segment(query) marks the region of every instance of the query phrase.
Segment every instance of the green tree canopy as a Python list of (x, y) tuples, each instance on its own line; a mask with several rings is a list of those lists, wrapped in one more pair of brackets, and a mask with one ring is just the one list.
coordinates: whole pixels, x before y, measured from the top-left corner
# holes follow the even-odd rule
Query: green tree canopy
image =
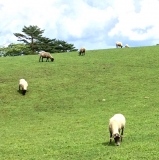
[(0, 50), (3, 54), (4, 52), (4, 56), (12, 56), (24, 54), (27, 55), (27, 54), (31, 54), (30, 47), (29, 49), (27, 45), (22, 43), (23, 44), (14, 44), (12, 43), (10, 44), (6, 47), (4, 47), (0, 48)]
[(30, 26), (28, 27), (24, 26), (24, 29), (23, 27), (22, 32), (25, 34), (18, 33), (14, 33), (15, 36), (18, 37), (18, 41), (22, 41), (27, 44), (30, 44), (30, 47), (33, 53), (34, 53), (37, 47), (36, 47), (35, 43), (38, 39), (38, 38), (42, 37), (42, 35), (44, 31), (45, 30), (41, 30), (38, 26)]
[(42, 50), (47, 51), (53, 53), (58, 52), (58, 53), (62, 52), (66, 52), (77, 51), (73, 44), (69, 44), (66, 42), (62, 40), (50, 39), (42, 36), (42, 35), (44, 32), (44, 30), (42, 30), (37, 26), (30, 26), (28, 27), (24, 26), (24, 28), (22, 30), (23, 34), (21, 33), (14, 33), (14, 34), (18, 39), (18, 41), (22, 41), (31, 49), (32, 53), (36, 53), (34, 52)]

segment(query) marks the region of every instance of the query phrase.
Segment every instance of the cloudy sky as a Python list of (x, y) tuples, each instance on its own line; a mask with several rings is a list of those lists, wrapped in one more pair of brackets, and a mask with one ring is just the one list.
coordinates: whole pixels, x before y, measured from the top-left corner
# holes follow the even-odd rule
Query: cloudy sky
[(142, 46), (146, 46), (159, 44), (159, 0), (90, 0), (0, 0), (0, 45), (4, 45), (12, 43), (18, 43), (17, 39), (12, 33), (21, 33), (23, 27), (26, 26), (35, 25), (44, 31), (43, 37), (44, 36), (51, 39), (57, 38), (55, 39), (63, 40), (74, 45), (78, 49), (84, 46), (87, 50), (100, 49), (114, 48), (116, 41), (121, 41), (123, 45), (128, 44), (132, 47)]

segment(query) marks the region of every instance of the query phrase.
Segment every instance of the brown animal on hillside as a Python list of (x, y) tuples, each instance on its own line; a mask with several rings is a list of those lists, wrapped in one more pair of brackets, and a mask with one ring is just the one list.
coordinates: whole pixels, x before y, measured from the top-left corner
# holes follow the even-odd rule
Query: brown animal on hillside
[(49, 61), (50, 58), (53, 63), (54, 59), (49, 52), (41, 51), (43, 52), (39, 52), (40, 57), (39, 60), (40, 63), (41, 58), (43, 63), (43, 58), (46, 58), (46, 62)]

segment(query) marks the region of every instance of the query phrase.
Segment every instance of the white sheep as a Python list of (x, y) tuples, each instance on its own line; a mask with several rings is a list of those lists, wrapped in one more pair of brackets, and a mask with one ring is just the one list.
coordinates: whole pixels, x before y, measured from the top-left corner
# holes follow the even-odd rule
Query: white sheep
[(116, 46), (117, 48), (120, 47), (122, 48), (123, 46), (122, 47), (122, 42), (116, 42)]
[(126, 43), (125, 48), (129, 48), (129, 45), (127, 44)]
[(79, 55), (85, 55), (85, 52), (86, 50), (83, 46), (79, 51)]
[(46, 58), (46, 62), (49, 61), (49, 57), (53, 63), (54, 59), (49, 52), (41, 51), (43, 52), (39, 52), (40, 58), (39, 59), (39, 63), (42, 57), (42, 61), (43, 63), (43, 58)]
[(27, 90), (28, 84), (26, 80), (24, 79), (20, 79), (19, 82), (19, 92), (21, 88), (22, 92), (22, 93), (24, 96)]
[[(122, 143), (122, 138), (126, 122), (126, 120), (124, 116), (125, 115), (119, 114), (115, 114), (111, 119), (110, 117), (109, 124), (110, 140), (110, 144), (113, 138), (117, 146), (121, 145), (120, 144), (120, 139), (121, 137), (121, 141)], [(120, 136), (120, 132), (121, 130), (121, 134)]]

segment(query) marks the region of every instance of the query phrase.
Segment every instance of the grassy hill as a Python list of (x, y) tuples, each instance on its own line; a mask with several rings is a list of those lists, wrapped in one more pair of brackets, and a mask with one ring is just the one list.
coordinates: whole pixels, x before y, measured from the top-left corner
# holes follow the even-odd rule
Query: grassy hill
[[(17, 160), (38, 160), (42, 159), (57, 160), (94, 160), (100, 159), (105, 160), (109, 159), (116, 160), (139, 160), (143, 159), (152, 160), (158, 159), (159, 155), (158, 135), (159, 121), (159, 93), (158, 89), (159, 79), (159, 46), (146, 47), (115, 49), (98, 50), (86, 51), (86, 56), (78, 56), (77, 52), (68, 53), (52, 54), (55, 59), (55, 62), (39, 62), (39, 55), (0, 58), (0, 131), (1, 142), (0, 145), (0, 159)], [(127, 121), (123, 141), (119, 147), (115, 146), (114, 142), (109, 146), (109, 136), (108, 125), (109, 119), (116, 113), (121, 113), (125, 115)], [(18, 84), (20, 78), (25, 78), (29, 84), (28, 90), (24, 96), (18, 92)]]

